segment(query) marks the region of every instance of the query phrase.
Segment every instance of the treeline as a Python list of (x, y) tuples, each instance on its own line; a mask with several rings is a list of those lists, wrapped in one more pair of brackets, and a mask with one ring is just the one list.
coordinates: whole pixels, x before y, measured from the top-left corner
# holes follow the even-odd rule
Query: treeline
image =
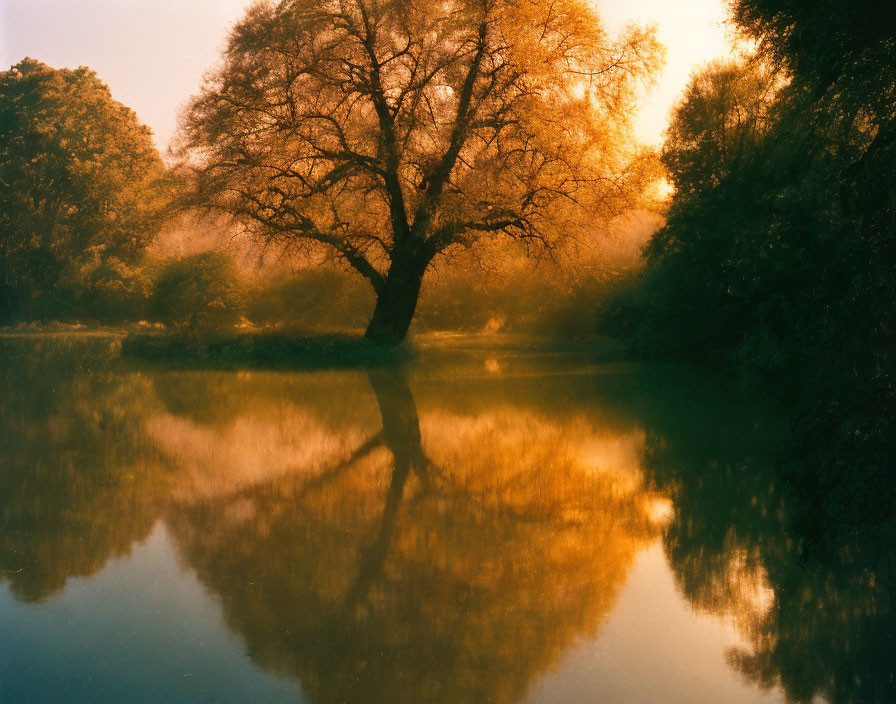
[(893, 385), (896, 308), (896, 52), (896, 8), (869, 2), (734, 0), (732, 10), (737, 26), (757, 45), (756, 53), (739, 61), (712, 64), (695, 75), (673, 118), (661, 156), (676, 191), (665, 224), (646, 246), (646, 267), (610, 308), (615, 326), (632, 337), (635, 349), (644, 356), (677, 356), (739, 365), (774, 381), (798, 416), (793, 424), (795, 480), (814, 498), (813, 532), (822, 535), (834, 524), (864, 522), (879, 526), (893, 514), (894, 487), (892, 463), (896, 455), (896, 405)]
[[(217, 238), (221, 251), (195, 252), (216, 242), (185, 242), (189, 256), (175, 257), (163, 241), (167, 230), (183, 227), (182, 182), (162, 162), (148, 130), (131, 110), (112, 99), (107, 86), (88, 68), (56, 70), (30, 58), (0, 74), (0, 269), (0, 326), (59, 321), (106, 325), (161, 323), (174, 332), (202, 333), (230, 329), (239, 324), (261, 327), (286, 327), (293, 330), (364, 329), (376, 300), (364, 281), (337, 266), (307, 266), (259, 272), (221, 245), (227, 233)], [(532, 267), (521, 254), (502, 250), (456, 266), (449, 262), (428, 274), (416, 324), (419, 329), (475, 330), (504, 328), (532, 332), (585, 329), (580, 315), (566, 310), (566, 299), (574, 288), (586, 317), (592, 287), (589, 276), (571, 276), (556, 266)], [(186, 218), (187, 231), (197, 219)], [(199, 231), (187, 240), (203, 239)], [(211, 218), (202, 227), (214, 227)]]
[[(183, 256), (162, 258), (152, 252), (131, 265), (111, 261), (92, 270), (90, 282), (67, 292), (57, 289), (50, 292), (57, 305), (48, 319), (115, 326), (141, 322), (164, 325), (171, 332), (193, 335), (220, 334), (236, 328), (277, 329), (293, 333), (363, 330), (376, 301), (365, 281), (337, 264), (301, 267), (270, 266), (259, 271), (253, 266), (244, 266), (245, 256), (213, 250)], [(413, 325), (414, 331), (505, 332), (560, 338), (592, 336), (599, 316), (612, 303), (619, 286), (628, 282), (625, 262), (606, 269), (593, 265), (574, 272), (565, 271), (555, 262), (547, 261), (535, 266), (524, 258), (510, 255), (500, 263), (500, 275), (490, 269), (488, 277), (471, 261), (453, 261), (427, 275)]]

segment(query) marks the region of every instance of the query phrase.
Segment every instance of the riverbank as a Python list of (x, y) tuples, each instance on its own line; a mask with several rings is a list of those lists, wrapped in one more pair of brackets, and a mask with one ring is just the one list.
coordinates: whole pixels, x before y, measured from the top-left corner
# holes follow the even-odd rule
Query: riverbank
[(362, 367), (407, 362), (420, 354), (465, 355), (486, 352), (503, 355), (524, 354), (571, 357), (590, 362), (621, 362), (630, 360), (627, 343), (622, 339), (605, 336), (588, 336), (574, 339), (501, 332), (483, 332), (425, 331), (411, 334), (401, 345), (391, 346), (365, 339), (361, 330), (340, 329), (324, 331), (247, 328), (228, 332), (186, 335), (167, 332), (163, 327), (140, 325), (114, 327), (53, 323), (22, 325), (0, 329), (0, 339), (31, 338), (113, 338), (120, 341), (122, 356), (157, 366), (217, 368), (224, 369), (241, 367), (303, 369)]

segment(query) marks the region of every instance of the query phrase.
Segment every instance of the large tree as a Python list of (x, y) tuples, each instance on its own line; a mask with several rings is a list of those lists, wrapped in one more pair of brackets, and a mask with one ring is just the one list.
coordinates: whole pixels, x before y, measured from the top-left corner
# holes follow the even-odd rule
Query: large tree
[(651, 175), (650, 159), (633, 147), (627, 130), (637, 84), (656, 70), (661, 53), (652, 33), (630, 27), (617, 42), (607, 37), (589, 4), (583, 0), (282, 0), (257, 2), (232, 32), (222, 63), (184, 114), (182, 154), (195, 173), (199, 201), (233, 215), (256, 240), (288, 251), (329, 250), (368, 279), (378, 297), (367, 337), (402, 340), (412, 320), (423, 276), (433, 259), (452, 245), (468, 246), (485, 236), (506, 235), (536, 247), (552, 246), (560, 237), (629, 208)]
[(161, 226), (167, 190), (164, 167), (154, 146), (150, 129), (140, 124), (133, 111), (113, 99), (107, 86), (89, 68), (55, 70), (38, 61), (28, 58), (0, 75), (0, 311), (0, 323), (28, 317), (57, 316), (71, 304), (72, 293), (83, 288), (91, 273), (111, 258), (127, 261), (139, 253)]

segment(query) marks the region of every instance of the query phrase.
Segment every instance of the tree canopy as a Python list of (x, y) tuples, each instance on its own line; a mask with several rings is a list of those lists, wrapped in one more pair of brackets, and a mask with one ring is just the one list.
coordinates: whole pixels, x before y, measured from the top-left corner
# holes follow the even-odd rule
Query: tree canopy
[(160, 228), (166, 198), (165, 171), (148, 128), (139, 123), (133, 111), (113, 99), (106, 85), (89, 68), (55, 70), (38, 61), (28, 58), (0, 75), (0, 203), (0, 321), (12, 321), (22, 316), (52, 316), (77, 282), (82, 289), (92, 270), (111, 258), (132, 260)]
[(777, 382), (791, 409), (792, 459), (787, 460), (788, 479), (811, 499), (817, 533), (891, 531), (896, 448), (894, 374), (896, 298), (893, 282), (896, 269), (896, 175), (892, 167), (896, 152), (896, 69), (891, 8), (875, 17), (869, 3), (785, 2), (778, 0), (739, 0), (733, 3), (734, 16), (746, 33), (758, 41), (758, 53), (739, 62), (712, 65), (697, 73), (674, 115), (662, 156), (677, 189), (665, 225), (650, 241), (636, 333), (639, 349), (726, 360)]
[(856, 0), (846, 3), (834, 0), (730, 0), (733, 18), (742, 32), (758, 42), (759, 53), (796, 77), (799, 82), (811, 85), (817, 95), (829, 91), (853, 102), (879, 117), (891, 117), (896, 99), (896, 40), (896, 5), (869, 0)]
[(892, 162), (896, 149), (896, 49), (893, 8), (877, 7), (868, 2), (847, 3), (768, 0), (731, 0), (732, 16), (741, 32), (755, 42), (756, 54), (741, 62), (712, 65), (696, 73), (672, 119), (662, 158), (677, 189), (666, 224), (647, 247), (654, 266), (655, 300), (647, 314), (648, 326), (658, 325), (648, 338), (693, 352), (711, 350), (765, 367), (796, 370), (798, 379), (812, 375), (803, 367), (808, 354), (818, 361), (812, 367), (825, 385), (835, 379), (885, 389), (892, 370), (894, 237), (894, 176)]
[(483, 237), (505, 234), (536, 247), (548, 247), (591, 222), (611, 217), (632, 205), (653, 173), (650, 158), (631, 146), (628, 127), (637, 85), (656, 71), (662, 54), (652, 33), (632, 27), (616, 42), (608, 38), (589, 4), (580, 0), (533, 1), (461, 0), (446, 2), (395, 0), (270, 0), (255, 4), (233, 31), (221, 65), (189, 107), (183, 123), (182, 154), (194, 171), (198, 201), (234, 215), (261, 242), (291, 251), (329, 250), (369, 280), (378, 297), (368, 337), (402, 339), (411, 323), (423, 276), (432, 259), (452, 246), (470, 246)]

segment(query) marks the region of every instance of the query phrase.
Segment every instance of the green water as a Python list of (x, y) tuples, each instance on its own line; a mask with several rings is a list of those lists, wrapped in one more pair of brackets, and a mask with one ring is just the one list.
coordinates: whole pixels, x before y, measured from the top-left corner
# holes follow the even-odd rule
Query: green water
[(0, 339), (0, 702), (12, 702), (655, 702), (887, 701), (893, 690), (893, 620), (885, 574), (856, 567), (849, 555), (809, 555), (792, 517), (801, 507), (775, 466), (788, 437), (780, 414), (723, 378), (665, 367), (648, 367), (576, 354), (430, 345), (403, 368), (315, 372), (170, 370), (121, 359), (115, 337), (42, 336)]

